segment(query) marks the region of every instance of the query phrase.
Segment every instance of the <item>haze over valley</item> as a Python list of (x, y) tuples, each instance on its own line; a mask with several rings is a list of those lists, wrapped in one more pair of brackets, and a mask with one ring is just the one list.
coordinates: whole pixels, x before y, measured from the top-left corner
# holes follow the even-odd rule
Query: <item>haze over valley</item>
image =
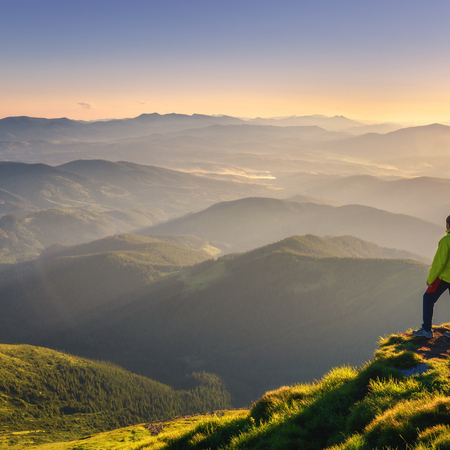
[[(0, 162), (0, 226), (2, 342), (23, 343), (59, 349), (97, 359), (105, 359), (161, 382), (181, 387), (184, 375), (200, 368), (223, 379), (235, 405), (243, 406), (277, 385), (311, 380), (336, 364), (360, 364), (371, 356), (377, 336), (407, 327), (418, 317), (423, 280), (442, 232), (450, 193), (450, 182), (446, 177), (427, 176), (428, 166), (411, 176), (405, 166), (387, 166), (384, 155), (387, 144), (393, 146), (388, 156), (402, 158), (407, 148), (420, 158), (423, 147), (429, 149), (428, 159), (445, 152), (446, 126), (404, 128), (394, 132), (351, 135), (348, 129), (358, 125), (342, 117), (317, 116), (266, 121), (221, 117), (152, 114), (134, 119), (84, 123), (73, 121), (24, 118), (2, 119), (3, 137), (15, 151), (16, 161)], [(342, 336), (336, 346), (322, 347), (335, 334)], [(346, 315), (346, 304), (360, 304), (350, 317)], [(27, 138), (28, 152), (15, 147)], [(142, 160), (158, 162), (161, 166), (142, 164)], [(79, 151), (60, 152), (67, 145)], [(84, 159), (63, 161), (74, 154)], [(364, 293), (369, 278), (373, 288)], [(108, 154), (113, 160), (97, 158)], [(46, 163), (35, 163), (40, 156)]]

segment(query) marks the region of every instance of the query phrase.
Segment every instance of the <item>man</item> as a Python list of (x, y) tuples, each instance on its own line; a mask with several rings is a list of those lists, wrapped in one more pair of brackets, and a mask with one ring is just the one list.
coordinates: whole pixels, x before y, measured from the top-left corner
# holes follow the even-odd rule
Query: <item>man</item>
[[(423, 297), (423, 321), (422, 328), (413, 332), (413, 336), (424, 337), (428, 339), (433, 338), (432, 323), (434, 305), (444, 291), (450, 288), (450, 215), (446, 219), (446, 235), (439, 241), (438, 248), (434, 257), (427, 279), (427, 284), (428, 288)], [(450, 339), (450, 332), (445, 332), (444, 335)]]

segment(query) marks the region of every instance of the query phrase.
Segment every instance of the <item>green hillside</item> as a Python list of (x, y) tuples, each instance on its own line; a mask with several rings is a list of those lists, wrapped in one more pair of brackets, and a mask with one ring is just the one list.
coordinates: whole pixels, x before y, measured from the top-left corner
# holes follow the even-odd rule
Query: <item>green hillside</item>
[(194, 373), (187, 378), (188, 390), (178, 390), (144, 377), (133, 374), (119, 367), (106, 363), (89, 360), (43, 348), (24, 345), (0, 345), (0, 448), (8, 448), (15, 443), (19, 448), (38, 443), (77, 439), (88, 435), (129, 425), (215, 409), (230, 407), (230, 397), (219, 377), (204, 373)]
[[(180, 265), (174, 266), (172, 275), (158, 279), (153, 277), (154, 266), (149, 267), (121, 251), (51, 259), (31, 276), (21, 276), (18, 281), (0, 281), (0, 337), (3, 342), (22, 342), (53, 348), (61, 348), (72, 353), (112, 361), (132, 371), (174, 386), (181, 386), (184, 374), (199, 370), (217, 374), (226, 381), (233, 394), (235, 406), (247, 405), (268, 390), (283, 384), (307, 381), (318, 377), (332, 367), (346, 363), (357, 366), (371, 357), (377, 337), (420, 323), (422, 294), (428, 269), (427, 265), (413, 260), (360, 258), (346, 256), (367, 252), (370, 246), (347, 237), (328, 240), (314, 236), (292, 238), (243, 254), (227, 255), (216, 260), (207, 260), (179, 271)], [(450, 314), (448, 303), (441, 301), (435, 314)]]
[[(264, 391), (282, 384), (305, 381), (318, 376), (329, 368), (342, 363), (358, 364), (370, 357), (374, 349), (373, 343), (379, 335), (420, 321), (421, 313), (421, 299), (427, 267), (414, 261), (352, 258), (328, 258), (305, 256), (292, 250), (274, 250), (269, 253), (255, 251), (229, 259), (223, 258), (199, 273), (185, 274), (181, 291), (174, 283), (155, 286), (150, 303), (145, 296), (121, 312), (120, 327), (123, 331), (122, 346), (143, 338), (145, 345), (140, 346), (142, 353), (167, 360), (171, 357), (185, 362), (187, 367), (200, 367), (223, 376), (234, 390), (238, 405), (246, 404)], [(110, 335), (113, 331), (104, 320), (101, 333), (95, 333), (95, 339), (101, 340), (101, 335)], [(164, 345), (164, 355), (160, 350)]]

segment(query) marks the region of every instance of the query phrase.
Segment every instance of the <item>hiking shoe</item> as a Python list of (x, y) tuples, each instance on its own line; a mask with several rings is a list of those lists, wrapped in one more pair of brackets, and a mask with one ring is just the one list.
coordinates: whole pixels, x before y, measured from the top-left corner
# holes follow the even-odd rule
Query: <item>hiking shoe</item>
[[(424, 337), (428, 339), (434, 338), (433, 337), (433, 331), (431, 330), (428, 331), (422, 328), (418, 330), (412, 332), (413, 335), (417, 337)], [(450, 332), (449, 335), (448, 337), (450, 337)]]

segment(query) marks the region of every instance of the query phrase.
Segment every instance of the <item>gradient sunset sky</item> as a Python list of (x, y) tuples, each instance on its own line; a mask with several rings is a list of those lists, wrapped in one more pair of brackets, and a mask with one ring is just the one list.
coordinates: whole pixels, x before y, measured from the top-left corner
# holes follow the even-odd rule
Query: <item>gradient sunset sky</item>
[(0, 0), (0, 118), (9, 116), (62, 117), (85, 120), (132, 117), (145, 113), (224, 114), (241, 117), (269, 117), (312, 114), (343, 115), (357, 120), (429, 123), (450, 122), (450, 1), (400, 0), (353, 1), (321, 0), (310, 1), (214, 0), (105, 1), (101, 0)]

